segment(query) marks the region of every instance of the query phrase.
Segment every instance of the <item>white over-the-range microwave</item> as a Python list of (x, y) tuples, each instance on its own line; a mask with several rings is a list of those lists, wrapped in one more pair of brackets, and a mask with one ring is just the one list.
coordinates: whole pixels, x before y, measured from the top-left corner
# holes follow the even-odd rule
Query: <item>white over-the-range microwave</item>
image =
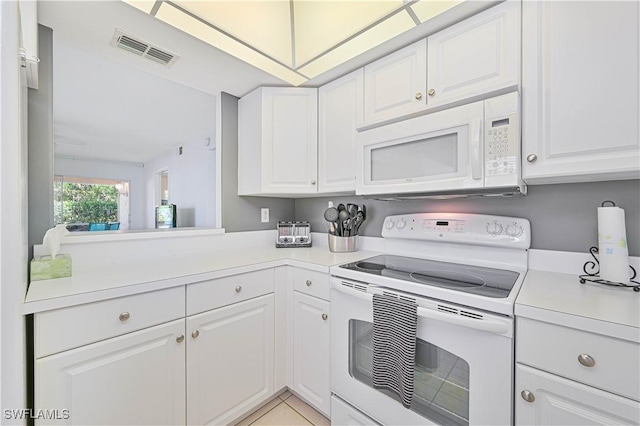
[(519, 111), (520, 100), (517, 91), (507, 94), (386, 125), (361, 132), (357, 136), (357, 166), (356, 193), (380, 199), (406, 199), (428, 197), (448, 197), (482, 195), (507, 195), (526, 194), (526, 187), (521, 177), (521, 145)]

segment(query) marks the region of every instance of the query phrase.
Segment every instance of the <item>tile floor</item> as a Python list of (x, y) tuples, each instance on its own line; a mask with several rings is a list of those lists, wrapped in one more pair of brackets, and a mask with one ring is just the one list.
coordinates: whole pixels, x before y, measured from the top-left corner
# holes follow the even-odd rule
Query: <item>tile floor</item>
[(315, 426), (330, 426), (330, 420), (287, 390), (235, 425), (238, 426), (264, 426), (271, 425), (294, 426), (310, 425)]

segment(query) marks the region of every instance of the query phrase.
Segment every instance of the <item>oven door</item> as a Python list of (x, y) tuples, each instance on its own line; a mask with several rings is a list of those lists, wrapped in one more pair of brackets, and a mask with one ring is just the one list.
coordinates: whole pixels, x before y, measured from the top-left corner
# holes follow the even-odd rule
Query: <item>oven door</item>
[[(408, 294), (333, 277), (331, 295), (332, 326), (331, 333), (332, 357), (331, 383), (333, 392), (382, 424), (416, 425), (421, 424), (464, 425), (477, 424), (506, 425), (512, 423), (513, 358), (513, 322), (511, 318), (486, 313), (447, 303), (417, 297)], [(393, 394), (372, 388), (372, 375), (373, 293), (383, 291), (415, 298), (418, 304), (417, 344), (413, 401), (409, 410), (405, 408)]]
[(357, 194), (391, 194), (482, 188), (484, 184), (483, 166), (484, 162), (483, 134), (482, 130), (484, 114), (483, 101), (395, 123), (358, 133), (358, 153)]

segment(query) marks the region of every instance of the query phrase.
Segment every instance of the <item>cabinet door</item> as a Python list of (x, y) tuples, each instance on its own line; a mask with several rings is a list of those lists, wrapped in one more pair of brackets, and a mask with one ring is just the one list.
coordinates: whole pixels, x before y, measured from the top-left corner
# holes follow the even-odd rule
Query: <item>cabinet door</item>
[(428, 38), (427, 105), (432, 107), (510, 87), (517, 88), (520, 72), (520, 1), (508, 1), (450, 27), (433, 35)]
[[(59, 423), (78, 425), (102, 424), (107, 425), (138, 425), (183, 424), (185, 420), (185, 363), (184, 320), (180, 319), (169, 323), (38, 359), (35, 363), (35, 409), (69, 409), (69, 419)], [(46, 419), (41, 423), (52, 423)]]
[(274, 295), (270, 294), (193, 316), (187, 318), (187, 402), (187, 424), (226, 424), (234, 420), (270, 396), (274, 393)]
[(294, 292), (294, 340), (293, 345), (294, 355), (293, 390), (325, 415), (330, 416), (330, 399), (331, 395), (329, 378), (330, 370), (330, 326), (329, 321), (330, 303), (317, 298)]
[(364, 71), (365, 90), (364, 95), (364, 125), (398, 118), (404, 115), (423, 110), (426, 106), (425, 100), (427, 64), (426, 40), (424, 39), (365, 66)]
[(317, 193), (317, 89), (299, 88), (263, 88), (263, 144), (262, 148), (263, 174), (263, 183), (262, 188), (264, 193)]
[(517, 363), (516, 372), (516, 383), (515, 424), (520, 425), (602, 425), (625, 424), (640, 424), (640, 411), (638, 407), (638, 402), (618, 396), (522, 365)]
[(573, 2), (569, 1), (546, 1), (542, 2), (523, 2), (523, 177), (527, 183), (554, 183), (635, 178), (640, 177), (640, 159), (639, 108), (640, 94), (639, 67), (640, 45), (640, 3), (620, 1)]
[(335, 192), (355, 191), (355, 152), (356, 128), (363, 122), (363, 98), (364, 72), (362, 68), (358, 70), (324, 86), (319, 89), (319, 160), (318, 169), (319, 185), (318, 189), (320, 193)]

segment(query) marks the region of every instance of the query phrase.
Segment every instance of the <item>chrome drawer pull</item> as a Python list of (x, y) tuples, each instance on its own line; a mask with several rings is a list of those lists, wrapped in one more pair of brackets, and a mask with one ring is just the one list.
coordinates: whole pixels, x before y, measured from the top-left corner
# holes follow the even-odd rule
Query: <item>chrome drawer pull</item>
[(312, 281), (311, 280), (307, 280), (306, 283), (306, 284), (308, 287), (312, 285)]
[(130, 317), (130, 313), (128, 312), (124, 312), (119, 315), (119, 320), (125, 322), (123, 321), (127, 321)]
[(236, 292), (239, 293), (242, 291), (242, 286), (237, 286), (235, 289)]
[(329, 319), (328, 318), (328, 315), (325, 313), (322, 314), (322, 319), (325, 320)]
[(581, 354), (578, 356), (578, 360), (580, 364), (586, 367), (591, 367), (595, 366), (596, 363), (594, 358), (587, 354)]
[(521, 397), (526, 401), (530, 403), (534, 402), (535, 401), (535, 397), (533, 393), (527, 390), (523, 390), (521, 393)]
[(198, 337), (199, 336), (199, 332), (198, 330), (194, 330), (191, 334), (192, 338), (194, 338), (194, 339)]
[(185, 337), (184, 335), (180, 335), (176, 338), (176, 342), (178, 343), (182, 343), (184, 341)]

